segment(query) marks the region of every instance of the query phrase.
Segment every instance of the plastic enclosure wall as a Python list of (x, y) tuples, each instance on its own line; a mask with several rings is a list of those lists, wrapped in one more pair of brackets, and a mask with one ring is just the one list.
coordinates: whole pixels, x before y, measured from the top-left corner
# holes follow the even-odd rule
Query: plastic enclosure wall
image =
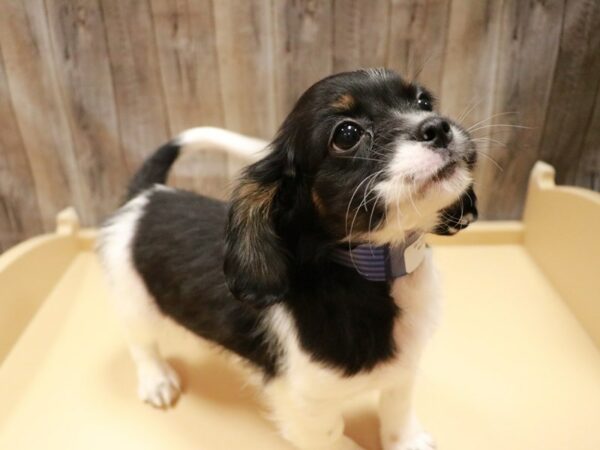
[(26, 241), (5, 252), (0, 259), (0, 365), (4, 359), (30, 321), (76, 255), (81, 250), (76, 235), (79, 230), (77, 217), (73, 209), (69, 208), (59, 214), (57, 218), (57, 228), (56, 233), (40, 236)]
[(556, 186), (554, 181), (555, 171), (549, 164), (538, 162), (531, 173), (524, 217), (524, 242), (528, 251), (592, 338), (600, 349), (600, 193), (574, 187)]

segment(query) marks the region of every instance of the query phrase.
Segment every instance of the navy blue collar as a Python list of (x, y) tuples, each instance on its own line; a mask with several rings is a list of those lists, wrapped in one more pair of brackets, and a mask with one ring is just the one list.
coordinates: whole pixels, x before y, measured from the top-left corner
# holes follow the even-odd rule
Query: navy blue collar
[(353, 268), (366, 279), (372, 281), (390, 281), (413, 272), (421, 263), (425, 255), (426, 246), (422, 233), (413, 233), (408, 235), (404, 243), (394, 246), (387, 245), (381, 246), (374, 246), (370, 244), (357, 245), (351, 248), (337, 247), (330, 256), (333, 261), (344, 266)]

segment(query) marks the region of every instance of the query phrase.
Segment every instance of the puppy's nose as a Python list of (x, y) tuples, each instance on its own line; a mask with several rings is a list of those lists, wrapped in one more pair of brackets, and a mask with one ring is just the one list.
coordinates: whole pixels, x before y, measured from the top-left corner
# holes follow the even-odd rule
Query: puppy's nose
[(439, 117), (430, 117), (422, 122), (419, 126), (418, 133), (417, 133), (419, 141), (426, 142), (436, 147), (442, 148), (447, 146), (452, 140), (453, 136), (450, 124), (445, 120)]

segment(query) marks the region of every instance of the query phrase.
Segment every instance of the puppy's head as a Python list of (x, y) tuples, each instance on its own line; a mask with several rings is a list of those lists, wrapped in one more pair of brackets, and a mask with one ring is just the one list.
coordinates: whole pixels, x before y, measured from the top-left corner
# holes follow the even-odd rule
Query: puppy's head
[(472, 170), (476, 160), (475, 147), (465, 129), (452, 120), (437, 114), (433, 97), (425, 88), (405, 81), (391, 70), (371, 69), (333, 75), (318, 82), (304, 93), (282, 125), (268, 156), (247, 168), (234, 194), (227, 228), (225, 271), (229, 285), (234, 295), (255, 305), (268, 305), (284, 296), (288, 288), (290, 270), (324, 243), (340, 242), (385, 244), (401, 242), (409, 231), (433, 231), (443, 234), (453, 234), (476, 216), (475, 198), (472, 189)]

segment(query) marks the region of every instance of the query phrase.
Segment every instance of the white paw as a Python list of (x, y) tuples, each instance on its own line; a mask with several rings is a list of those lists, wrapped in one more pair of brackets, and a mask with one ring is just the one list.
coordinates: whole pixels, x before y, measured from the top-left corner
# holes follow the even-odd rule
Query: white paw
[(432, 437), (427, 433), (422, 430), (408, 439), (400, 441), (396, 441), (388, 445), (384, 446), (385, 450), (435, 450), (436, 446), (434, 441)]
[(172, 405), (178, 397), (180, 393), (180, 381), (176, 372), (165, 362), (161, 361), (156, 363), (148, 364), (138, 368), (138, 395), (141, 400), (159, 408), (165, 408)]
[(469, 225), (474, 219), (474, 215), (471, 213), (466, 213), (459, 221), (460, 225), (465, 226)]
[(450, 226), (448, 226), (447, 230), (450, 235), (453, 235), (459, 232), (460, 230), (457, 228)]

